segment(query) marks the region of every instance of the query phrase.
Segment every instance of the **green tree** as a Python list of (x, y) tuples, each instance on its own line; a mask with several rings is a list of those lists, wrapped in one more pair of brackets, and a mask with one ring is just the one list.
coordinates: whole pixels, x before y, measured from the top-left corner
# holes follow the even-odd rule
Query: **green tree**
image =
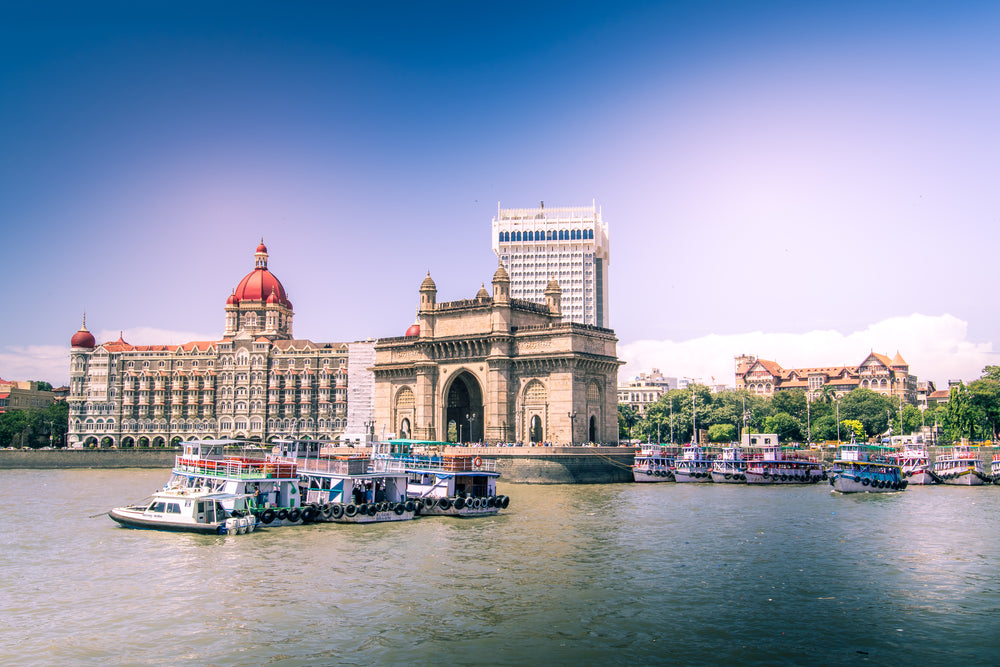
[(800, 389), (793, 389), (780, 391), (775, 393), (771, 401), (774, 414), (785, 413), (791, 416), (801, 424), (805, 424), (807, 418), (806, 395), (804, 391)]
[(785, 442), (798, 441), (802, 440), (801, 427), (798, 421), (792, 416), (787, 413), (781, 412), (769, 417), (765, 419), (764, 426), (765, 432), (777, 434), (781, 442)]
[(841, 420), (842, 434), (842, 439), (849, 439), (852, 433), (857, 439), (864, 439), (865, 435), (865, 428), (861, 421), (854, 419), (846, 419)]
[(708, 433), (709, 441), (714, 443), (725, 442), (733, 442), (736, 438), (736, 426), (732, 424), (714, 424), (708, 427)]
[(619, 439), (631, 440), (631, 430), (639, 421), (639, 417), (633, 406), (626, 404), (618, 404), (618, 417)]
[(946, 427), (952, 440), (973, 437), (973, 429), (977, 421), (976, 407), (973, 402), (967, 387), (962, 383), (951, 387), (946, 416)]
[(840, 414), (841, 420), (856, 420), (862, 423), (865, 437), (871, 437), (885, 432), (889, 426), (889, 420), (895, 406), (890, 398), (866, 388), (858, 388), (845, 395), (840, 402)]

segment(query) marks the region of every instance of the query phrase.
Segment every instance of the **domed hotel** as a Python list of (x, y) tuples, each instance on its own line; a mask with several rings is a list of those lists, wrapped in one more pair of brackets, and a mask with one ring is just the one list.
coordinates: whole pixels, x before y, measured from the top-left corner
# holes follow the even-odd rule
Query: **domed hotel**
[(371, 398), (358, 400), (348, 415), (348, 374), (363, 378), (374, 357), (373, 343), (318, 343), (293, 337), (293, 306), (282, 283), (268, 268), (268, 252), (263, 240), (256, 250), (254, 268), (242, 278), (225, 302), (225, 329), (221, 340), (190, 342), (178, 345), (132, 345), (122, 338), (99, 345), (84, 323), (71, 339), (71, 363), (68, 444), (79, 446), (155, 447), (171, 445), (182, 440), (213, 438), (251, 439), (266, 442), (286, 435), (334, 440), (371, 417)]

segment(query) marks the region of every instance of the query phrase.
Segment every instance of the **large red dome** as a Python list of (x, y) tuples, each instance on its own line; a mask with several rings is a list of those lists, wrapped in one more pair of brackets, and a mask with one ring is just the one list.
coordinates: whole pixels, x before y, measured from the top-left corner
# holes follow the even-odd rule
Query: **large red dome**
[(291, 310), (292, 306), (281, 283), (267, 268), (267, 252), (263, 242), (257, 247), (256, 258), (256, 267), (241, 280), (234, 292), (227, 300), (227, 304), (246, 300), (257, 301), (265, 301), (274, 293), (278, 303)]
[(90, 348), (94, 348), (96, 345), (95, 337), (88, 331), (85, 325), (85, 316), (81, 328), (71, 337), (71, 347)]

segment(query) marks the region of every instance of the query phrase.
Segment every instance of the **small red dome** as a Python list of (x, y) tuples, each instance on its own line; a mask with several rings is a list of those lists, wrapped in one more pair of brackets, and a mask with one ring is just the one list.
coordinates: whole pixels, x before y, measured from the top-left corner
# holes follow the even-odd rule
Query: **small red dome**
[(226, 304), (229, 305), (238, 305), (239, 303), (239, 299), (235, 294), (235, 292), (229, 296), (227, 299)]
[(268, 304), (276, 304), (280, 302), (275, 291), (272, 289), (271, 293), (268, 296), (266, 302)]
[(415, 323), (406, 330), (405, 335), (407, 337), (418, 337), (420, 334), (420, 325), (417, 323)]
[(256, 250), (257, 253), (266, 253), (268, 252), (266, 247), (263, 242), (262, 240)]
[(96, 345), (96, 341), (94, 337), (87, 329), (85, 325), (85, 317), (81, 328), (71, 337), (71, 347), (90, 348), (94, 348)]

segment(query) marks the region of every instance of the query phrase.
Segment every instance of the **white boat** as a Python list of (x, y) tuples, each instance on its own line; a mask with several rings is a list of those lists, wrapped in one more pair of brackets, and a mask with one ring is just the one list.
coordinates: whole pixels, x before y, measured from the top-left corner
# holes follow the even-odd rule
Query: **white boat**
[(684, 447), (681, 457), (675, 459), (674, 472), (675, 481), (679, 483), (687, 483), (691, 482), (698, 483), (712, 482), (711, 470), (712, 466), (712, 459), (695, 443)]
[(644, 444), (634, 458), (634, 463), (632, 467), (634, 481), (645, 483), (670, 482), (675, 481), (673, 469), (675, 462), (674, 447), (668, 447), (657, 444)]
[(721, 455), (713, 460), (711, 466), (711, 477), (714, 483), (744, 483), (746, 479), (747, 461), (741, 446), (736, 445), (724, 448)]
[(254, 531), (258, 522), (254, 515), (233, 516), (223, 505), (233, 502), (232, 494), (223, 494), (192, 488), (176, 488), (158, 491), (152, 495), (148, 502), (111, 509), (108, 513), (110, 518), (125, 527), (130, 528), (213, 534), (241, 534)]
[(933, 472), (936, 479), (945, 485), (979, 486), (992, 482), (991, 474), (987, 472), (981, 457), (978, 446), (966, 444), (960, 444), (946, 449), (945, 453), (938, 455), (933, 466)]
[[(418, 504), (420, 515), (469, 517), (493, 515), (509, 506), (510, 498), (497, 493), (496, 486), (499, 476), (496, 460), (469, 454), (450, 454), (448, 443), (405, 440), (373, 443), (372, 470), (404, 473), (408, 475), (407, 496)], [(422, 453), (417, 453), (416, 446), (421, 447)]]
[(994, 454), (991, 463), (991, 468), (992, 482), (995, 484), (1000, 484), (1000, 454)]
[(906, 489), (907, 481), (902, 479), (900, 466), (892, 462), (890, 448), (858, 443), (852, 437), (852, 441), (841, 445), (830, 478), (830, 483), (834, 490), (843, 493), (879, 493), (900, 491)]
[(275, 442), (276, 453), (269, 458), (277, 464), (295, 464), (299, 478), (300, 492), (304, 500), (304, 511), (308, 510), (316, 516), (315, 520), (339, 523), (369, 523), (411, 520), (419, 510), (417, 503), (407, 497), (408, 475), (403, 471), (376, 470), (372, 465), (373, 459), (366, 455), (341, 456), (328, 454), (324, 451), (331, 444), (313, 440), (280, 440)]
[(901, 466), (902, 478), (910, 484), (921, 485), (928, 485), (937, 483), (931, 470), (932, 466), (927, 448), (919, 437), (920, 436), (892, 436), (890, 443), (896, 450), (893, 460)]
[(753, 452), (746, 464), (746, 483), (751, 484), (812, 484), (827, 479), (824, 464), (816, 458), (785, 452), (780, 445), (777, 434), (749, 434), (747, 438), (748, 448)]
[[(275, 526), (307, 523), (316, 518), (311, 511), (305, 511), (300, 502), (299, 481), (294, 463), (278, 463), (270, 460), (266, 451), (253, 444), (235, 440), (193, 440), (180, 443), (181, 451), (177, 456), (166, 489), (197, 489), (227, 495), (223, 505), (228, 512), (254, 514), (264, 525)], [(239, 454), (226, 454), (226, 450), (237, 450)]]

